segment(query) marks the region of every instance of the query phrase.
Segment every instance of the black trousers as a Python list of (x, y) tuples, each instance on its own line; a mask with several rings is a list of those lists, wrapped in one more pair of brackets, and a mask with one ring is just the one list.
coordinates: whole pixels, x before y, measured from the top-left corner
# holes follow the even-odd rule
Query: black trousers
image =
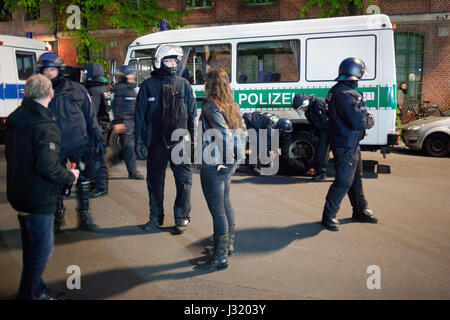
[(341, 148), (332, 146), (335, 164), (336, 177), (333, 183), (330, 187), (326, 197), (326, 202), (324, 208), (323, 215), (330, 218), (335, 218), (344, 197), (347, 194), (351, 203), (354, 212), (363, 212), (367, 207), (367, 202), (363, 191), (362, 180), (362, 161), (360, 147), (353, 148)]
[(321, 131), (317, 130), (316, 132), (317, 138), (318, 136), (319, 141), (316, 154), (314, 161), (314, 167), (315, 167), (318, 174), (325, 173), (326, 173), (327, 164), (328, 160), (328, 157), (330, 149), (328, 134), (329, 133), (325, 130)]
[(175, 220), (182, 218), (190, 219), (191, 203), (192, 171), (190, 164), (175, 164), (171, 158), (171, 149), (169, 149), (162, 143), (148, 147), (147, 166), (147, 185), (149, 196), (150, 219), (157, 219), (165, 214), (163, 209), (165, 178), (166, 170), (169, 163), (174, 176), (177, 194), (173, 208)]

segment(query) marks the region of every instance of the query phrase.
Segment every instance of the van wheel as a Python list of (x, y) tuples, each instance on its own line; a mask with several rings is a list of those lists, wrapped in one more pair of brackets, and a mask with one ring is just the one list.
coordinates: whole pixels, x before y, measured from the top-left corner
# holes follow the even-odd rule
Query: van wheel
[(449, 147), (449, 136), (443, 133), (433, 133), (426, 138), (423, 145), (423, 150), (428, 154), (432, 156), (438, 157), (442, 157), (447, 155), (450, 151)]
[(283, 143), (283, 147), (282, 152), (283, 156), (287, 161), (290, 167), (296, 171), (297, 173), (302, 174), (306, 172), (310, 166), (315, 156), (316, 150), (316, 145), (314, 136), (310, 133), (305, 131), (300, 131), (295, 133), (294, 133)]
[[(109, 146), (110, 146), (113, 153), (116, 154), (121, 154), (122, 147), (120, 137), (119, 139), (119, 135), (113, 132), (112, 132), (110, 136), (109, 142)], [(136, 160), (146, 160), (147, 158), (147, 152), (145, 152), (144, 157), (139, 157), (136, 153)]]

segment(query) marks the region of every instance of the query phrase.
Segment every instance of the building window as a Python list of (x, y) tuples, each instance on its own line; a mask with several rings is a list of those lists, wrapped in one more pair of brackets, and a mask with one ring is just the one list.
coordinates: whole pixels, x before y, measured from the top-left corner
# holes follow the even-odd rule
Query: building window
[(397, 85), (406, 81), (408, 90), (407, 99), (411, 100), (415, 100), (417, 104), (421, 101), (422, 92), (423, 74), (424, 41), (425, 42), (424, 36), (418, 34), (405, 32), (401, 32), (397, 33), (394, 33), (394, 37), (396, 61), (396, 69)]
[(35, 20), (40, 18), (40, 11), (39, 7), (27, 7), (25, 10), (25, 15), (24, 20), (26, 21)]
[(245, 0), (245, 5), (249, 6), (262, 5), (269, 5), (276, 4), (277, 2), (277, 0)]
[(239, 43), (237, 48), (238, 52), (237, 61), (237, 83), (253, 83), (276, 82), (295, 82), (299, 80), (299, 72), (300, 42), (297, 40), (279, 40), (281, 41)]
[(189, 10), (192, 9), (207, 9), (212, 8), (214, 0), (185, 0), (185, 9)]
[(29, 52), (23, 52), (17, 51), (16, 54), (16, 59), (18, 74), (20, 80), (26, 80), (32, 75), (37, 72), (37, 68), (36, 59), (35, 53)]

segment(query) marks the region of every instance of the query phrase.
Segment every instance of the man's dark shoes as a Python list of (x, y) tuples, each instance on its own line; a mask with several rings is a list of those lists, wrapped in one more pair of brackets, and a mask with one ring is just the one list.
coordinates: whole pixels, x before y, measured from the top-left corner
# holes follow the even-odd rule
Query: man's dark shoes
[(145, 178), (139, 171), (135, 171), (135, 172), (129, 174), (129, 179), (138, 180), (145, 180)]
[(331, 231), (339, 231), (339, 221), (335, 218), (331, 218), (323, 216), (322, 219), (321, 224), (327, 229)]
[(325, 181), (326, 179), (326, 175), (325, 173), (321, 173), (321, 174), (316, 175), (310, 179), (313, 180), (311, 181), (318, 182)]
[(176, 219), (175, 222), (175, 226), (177, 233), (177, 234), (181, 234), (185, 232), (188, 224), (189, 224), (189, 219), (187, 218), (183, 218), (179, 219)]
[(92, 198), (97, 198), (108, 194), (108, 190), (98, 190), (94, 189), (94, 190), (90, 192), (89, 197)]
[(158, 223), (156, 222), (152, 219), (151, 219), (144, 225), (143, 230), (149, 233), (159, 233), (163, 231), (158, 227)]
[(64, 293), (56, 292), (51, 291), (47, 289), (46, 291), (36, 298), (36, 300), (67, 300), (67, 299)]
[(370, 209), (366, 209), (361, 212), (359, 212), (353, 211), (352, 218), (354, 220), (357, 222), (371, 223), (376, 224), (378, 221), (376, 217), (375, 217), (373, 213)]

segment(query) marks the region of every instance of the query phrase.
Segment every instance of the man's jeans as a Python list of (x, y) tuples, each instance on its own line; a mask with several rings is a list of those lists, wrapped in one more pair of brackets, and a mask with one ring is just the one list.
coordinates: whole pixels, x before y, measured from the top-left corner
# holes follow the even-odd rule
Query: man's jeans
[(163, 206), (164, 200), (164, 196), (165, 176), (168, 163), (170, 162), (170, 167), (173, 173), (177, 192), (174, 207), (174, 219), (190, 219), (191, 203), (192, 171), (190, 164), (175, 164), (171, 159), (171, 149), (167, 149), (163, 144), (152, 146), (148, 149), (147, 166), (147, 186), (149, 195), (150, 219), (158, 219), (165, 215)]
[(231, 165), (227, 165), (227, 168), (222, 168), (218, 173), (217, 166), (213, 166), (203, 165), (200, 170), (201, 186), (209, 209), (213, 219), (214, 236), (225, 236), (228, 232), (228, 228), (235, 225), (234, 212), (230, 199), (230, 185), (231, 179), (237, 167), (237, 164)]
[(334, 147), (332, 148), (334, 157), (336, 176), (334, 181), (330, 188), (326, 197), (326, 201), (323, 213), (323, 217), (335, 218), (341, 203), (347, 193), (354, 211), (361, 212), (367, 208), (367, 202), (364, 195), (362, 184), (362, 161), (360, 147), (353, 148), (355, 149)]
[(20, 287), (16, 299), (21, 300), (32, 300), (44, 293), (47, 289), (42, 279), (42, 275), (46, 265), (52, 255), (54, 243), (53, 222), (53, 214), (32, 214), (27, 216), (18, 216), (21, 229), (21, 233), (23, 252), (23, 267)]

